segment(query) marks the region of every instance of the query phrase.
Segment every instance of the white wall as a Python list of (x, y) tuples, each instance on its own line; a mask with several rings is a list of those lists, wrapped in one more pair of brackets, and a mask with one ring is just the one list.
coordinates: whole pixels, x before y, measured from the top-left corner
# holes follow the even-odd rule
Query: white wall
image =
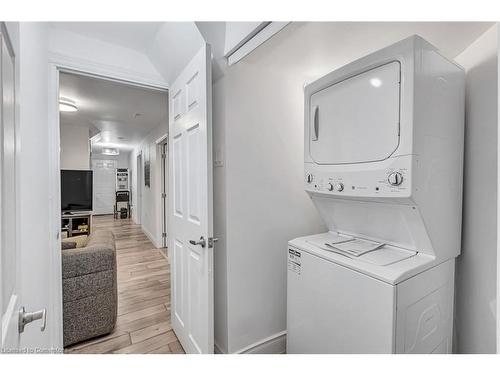
[(462, 242), (462, 255), (457, 259), (456, 280), (456, 340), (455, 351), (459, 353), (495, 353), (497, 336), (496, 328), (497, 266), (497, 178), (498, 90), (498, 63), (497, 59), (498, 47), (497, 26), (494, 26), (455, 59), (467, 70), (466, 83), (466, 117), (464, 167), (463, 231)]
[(130, 168), (130, 163), (131, 151), (120, 151), (120, 155), (103, 155), (102, 153), (96, 152), (92, 152), (91, 155), (91, 160), (116, 160), (117, 162), (117, 167), (120, 168)]
[[(277, 52), (271, 58), (262, 53), (250, 62), (245, 60), (227, 69), (226, 75), (213, 86), (214, 161), (223, 158), (223, 166), (214, 168), (214, 223), (215, 235), (220, 239), (215, 252), (215, 341), (219, 351), (236, 352), (286, 330), (286, 252), (288, 240), (298, 236), (320, 232), (326, 230), (303, 187), (303, 76), (289, 73), (285, 64), (269, 69), (269, 63), (276, 60), (287, 61), (288, 57)], [(269, 41), (272, 49), (280, 45), (279, 41)], [(304, 62), (305, 71), (309, 63)]]
[[(132, 176), (132, 218), (136, 223), (140, 223), (144, 232), (150, 239), (156, 247), (161, 247), (162, 242), (161, 237), (162, 230), (161, 225), (161, 216), (162, 212), (161, 201), (161, 159), (159, 147), (156, 141), (168, 133), (168, 123), (165, 118), (153, 131), (148, 134), (138, 147), (135, 148), (130, 154), (129, 164)], [(151, 163), (151, 174), (150, 187), (144, 186), (144, 178), (139, 182), (137, 178), (137, 155), (142, 154), (143, 167), (145, 161), (149, 159)], [(137, 187), (137, 183), (141, 183), (142, 195), (141, 209), (142, 217), (138, 219), (137, 214), (138, 196)]]
[(81, 126), (61, 124), (60, 131), (60, 169), (67, 169), (86, 170), (90, 169), (90, 156), (89, 129)]
[(160, 72), (168, 84), (172, 84), (175, 79), (186, 65), (195, 55), (204, 44), (204, 40), (194, 22), (165, 22), (159, 29), (148, 49), (147, 54), (157, 71)]
[(118, 76), (125, 74), (129, 77), (133, 77), (145, 82), (150, 81), (156, 84), (164, 80), (146, 55), (137, 51), (96, 39), (83, 36), (69, 31), (56, 28), (49, 28), (49, 46), (50, 58), (66, 62), (72, 64), (76, 61), (85, 63), (87, 65), (94, 65), (94, 69), (98, 72), (102, 70), (113, 72), (113, 76)]

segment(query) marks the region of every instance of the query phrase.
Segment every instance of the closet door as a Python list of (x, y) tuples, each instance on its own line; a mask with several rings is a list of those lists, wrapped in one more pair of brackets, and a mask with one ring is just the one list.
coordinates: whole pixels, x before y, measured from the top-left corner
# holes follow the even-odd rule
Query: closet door
[(113, 214), (115, 201), (115, 189), (117, 162), (116, 160), (92, 160), (94, 200), (93, 201), (93, 213), (98, 215), (101, 214)]

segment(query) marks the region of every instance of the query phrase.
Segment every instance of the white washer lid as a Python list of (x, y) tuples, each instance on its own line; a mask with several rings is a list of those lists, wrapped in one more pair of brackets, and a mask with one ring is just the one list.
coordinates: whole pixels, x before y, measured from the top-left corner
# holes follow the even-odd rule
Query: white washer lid
[(346, 240), (350, 237), (354, 240), (358, 237), (347, 236), (334, 232), (328, 232), (312, 237), (305, 241), (324, 250), (334, 252), (350, 258), (380, 266), (384, 266), (398, 262), (416, 255), (418, 252), (403, 249), (388, 245), (382, 244), (378, 249), (364, 253), (358, 256), (354, 255), (351, 253), (340, 250), (341, 245), (349, 244), (349, 242), (340, 242), (338, 246), (338, 250), (326, 244), (336, 243), (340, 241)]
[[(288, 242), (289, 247), (296, 249), (335, 263), (372, 277), (390, 284), (395, 285), (432, 267), (439, 263), (435, 257), (419, 252), (415, 252), (411, 255), (397, 261), (391, 262), (389, 258), (394, 256), (394, 253), (387, 251), (379, 253), (374, 252), (365, 254), (363, 257), (367, 257), (370, 253), (371, 258), (359, 259), (361, 257), (351, 257), (327, 250), (313, 243), (332, 238), (333, 234), (328, 232), (294, 239)], [(406, 252), (408, 250), (386, 245), (390, 250), (395, 249), (399, 255), (401, 251)], [(374, 255), (376, 260), (372, 260)]]

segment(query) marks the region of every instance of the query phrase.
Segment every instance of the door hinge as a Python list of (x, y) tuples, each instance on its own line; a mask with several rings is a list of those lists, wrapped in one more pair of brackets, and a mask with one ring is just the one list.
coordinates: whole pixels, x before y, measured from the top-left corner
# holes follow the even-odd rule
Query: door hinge
[(166, 193), (162, 193), (161, 197), (164, 198), (166, 198)]
[(208, 240), (208, 246), (209, 248), (213, 248), (216, 242), (218, 242), (218, 238), (209, 237)]
[(167, 233), (163, 232), (162, 234), (162, 238), (166, 238), (167, 237)]
[(164, 152), (162, 155), (161, 153), (161, 158), (164, 159), (166, 159), (166, 155)]

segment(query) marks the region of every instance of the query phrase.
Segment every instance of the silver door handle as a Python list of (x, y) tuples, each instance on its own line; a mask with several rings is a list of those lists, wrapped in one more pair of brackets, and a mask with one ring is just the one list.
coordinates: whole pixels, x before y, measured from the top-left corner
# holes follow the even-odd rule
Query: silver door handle
[(189, 240), (189, 243), (192, 245), (201, 245), (202, 248), (205, 248), (206, 246), (206, 241), (203, 236), (201, 236), (199, 241), (191, 240)]
[(23, 333), (26, 325), (36, 320), (42, 320), (42, 325), (41, 323), (40, 329), (43, 333), (46, 327), (46, 308), (35, 312), (30, 313), (26, 312), (23, 306), (19, 311), (18, 329), (19, 333)]

